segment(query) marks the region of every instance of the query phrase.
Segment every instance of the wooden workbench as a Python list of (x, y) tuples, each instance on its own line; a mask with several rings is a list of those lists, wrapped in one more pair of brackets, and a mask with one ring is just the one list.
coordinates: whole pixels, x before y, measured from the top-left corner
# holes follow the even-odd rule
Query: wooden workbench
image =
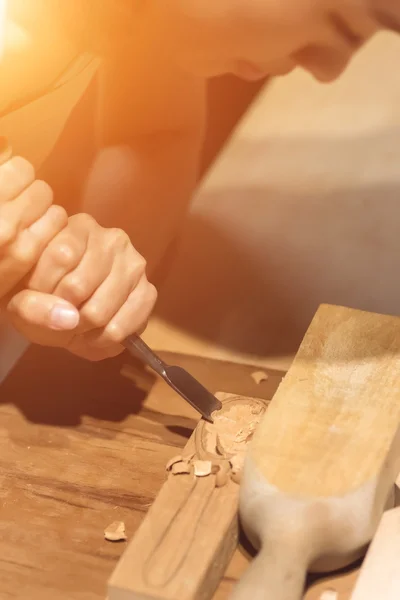
[[(131, 538), (164, 481), (166, 463), (186, 441), (197, 421), (196, 413), (162, 382), (155, 383), (147, 396), (119, 374), (122, 362), (120, 358), (96, 364), (85, 362), (63, 352), (32, 347), (0, 388), (0, 599), (20, 600), (104, 600), (107, 580), (125, 547), (124, 543), (113, 544), (103, 539), (103, 529), (115, 519), (126, 522), (128, 538)], [(208, 359), (164, 353), (164, 358), (184, 366), (212, 390), (230, 391), (270, 399), (283, 375), (278, 371), (270, 371), (268, 381), (258, 385), (251, 379), (252, 367)], [(236, 552), (214, 600), (226, 600), (234, 583), (247, 566), (246, 550)], [(354, 578), (352, 573), (341, 575), (334, 585), (344, 593), (339, 600), (347, 600)], [(305, 599), (316, 600), (326, 585), (323, 581), (313, 585)]]

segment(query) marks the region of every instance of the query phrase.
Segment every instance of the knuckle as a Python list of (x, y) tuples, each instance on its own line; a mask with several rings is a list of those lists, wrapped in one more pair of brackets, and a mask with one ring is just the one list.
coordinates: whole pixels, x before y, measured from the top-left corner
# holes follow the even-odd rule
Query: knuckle
[(41, 180), (35, 180), (32, 184), (30, 188), (30, 194), (35, 197), (35, 200), (40, 200), (42, 205), (48, 208), (52, 205), (53, 201), (53, 190), (45, 181)]
[(96, 303), (90, 303), (86, 306), (85, 306), (82, 312), (85, 320), (89, 322), (94, 328), (99, 328), (103, 327), (107, 324), (106, 321), (106, 314), (105, 309), (100, 306)]
[(13, 173), (16, 176), (25, 182), (33, 182), (35, 178), (35, 169), (33, 165), (29, 161), (22, 157), (17, 155), (13, 157), (3, 166), (8, 168), (9, 172)]
[(35, 178), (35, 170), (32, 164), (25, 159), (19, 156), (14, 156), (0, 167), (0, 180), (1, 186), (7, 191), (10, 187), (10, 191), (16, 186), (24, 187), (34, 182)]
[(15, 263), (21, 267), (29, 268), (33, 265), (37, 258), (38, 250), (36, 245), (33, 240), (31, 236), (21, 236), (19, 243), (15, 243), (11, 249), (10, 256), (14, 263)]
[(19, 317), (19, 318), (24, 319), (31, 311), (35, 309), (34, 301), (36, 296), (28, 294), (20, 293), (12, 297), (8, 304), (7, 309)]
[(8, 245), (14, 241), (18, 233), (18, 229), (15, 223), (12, 223), (5, 219), (2, 219), (0, 215), (0, 249)]
[(156, 302), (158, 297), (158, 291), (156, 287), (156, 286), (151, 283), (149, 283), (148, 292), (147, 292), (150, 299), (151, 300), (154, 302)]
[(75, 265), (77, 260), (77, 254), (75, 248), (69, 243), (60, 241), (52, 244), (49, 247), (49, 252), (51, 256), (52, 261), (59, 265), (64, 267), (69, 268)]
[(58, 226), (63, 227), (68, 223), (68, 214), (65, 208), (61, 206), (57, 205), (53, 205), (47, 210), (51, 210), (51, 216), (53, 220)]
[(148, 302), (152, 307), (156, 304), (158, 296), (158, 292), (156, 287), (152, 284), (150, 283), (148, 284), (147, 293)]
[(107, 230), (107, 234), (111, 243), (112, 244), (119, 247), (125, 247), (130, 245), (130, 241), (129, 237), (125, 231), (119, 228), (111, 228)]
[(118, 324), (120, 323), (110, 323), (106, 328), (103, 336), (102, 343), (105, 345), (119, 344), (125, 337), (123, 328)]
[(38, 299), (36, 295), (32, 294), (24, 294), (16, 305), (17, 310), (19, 315), (23, 318), (27, 318), (32, 313), (36, 312), (38, 305)]
[(136, 254), (132, 262), (131, 272), (131, 276), (137, 280), (139, 277), (139, 279), (145, 274), (147, 266), (147, 262), (143, 256), (137, 253)]
[(87, 228), (92, 227), (96, 224), (97, 224), (96, 220), (90, 215), (86, 213), (79, 213), (70, 217), (70, 222), (75, 225), (79, 227), (85, 227)]
[(71, 301), (74, 303), (79, 304), (86, 300), (90, 293), (87, 282), (80, 275), (76, 274), (71, 274), (66, 276), (65, 276), (58, 286), (58, 293), (63, 297), (67, 297), (69, 301)]

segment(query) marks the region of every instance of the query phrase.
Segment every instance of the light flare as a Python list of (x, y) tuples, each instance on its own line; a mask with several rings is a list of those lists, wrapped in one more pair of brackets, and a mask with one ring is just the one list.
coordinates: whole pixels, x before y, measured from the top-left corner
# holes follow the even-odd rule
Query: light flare
[(6, 6), (7, 0), (0, 0), (0, 60), (2, 59), (4, 51), (5, 46), (6, 26)]

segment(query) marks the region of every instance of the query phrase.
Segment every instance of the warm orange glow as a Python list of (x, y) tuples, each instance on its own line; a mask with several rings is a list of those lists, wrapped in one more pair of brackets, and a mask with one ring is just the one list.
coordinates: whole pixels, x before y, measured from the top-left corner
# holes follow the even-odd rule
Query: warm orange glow
[(8, 0), (0, 0), (0, 61), (2, 59), (5, 44), (6, 14), (6, 1)]

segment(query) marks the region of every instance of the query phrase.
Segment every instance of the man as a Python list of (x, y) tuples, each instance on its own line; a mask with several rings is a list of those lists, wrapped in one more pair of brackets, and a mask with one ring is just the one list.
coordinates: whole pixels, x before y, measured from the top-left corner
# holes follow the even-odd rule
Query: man
[[(0, 171), (0, 242), (3, 251), (0, 260), (0, 295), (9, 318), (30, 340), (45, 344), (61, 346), (89, 359), (100, 359), (121, 352), (120, 342), (129, 333), (143, 329), (155, 302), (155, 290), (147, 280), (142, 254), (152, 269), (160, 260), (183, 219), (195, 183), (205, 121), (205, 78), (229, 72), (249, 79), (286, 73), (300, 65), (322, 81), (331, 81), (341, 73), (357, 49), (383, 26), (399, 30), (400, 4), (397, 0), (206, 0), (174, 0), (168, 3), (157, 0), (68, 0), (9, 0), (9, 15), (4, 59), (0, 67), (0, 131), (13, 145), (14, 157), (5, 146)], [(36, 179), (30, 163), (39, 168), (56, 142), (71, 111), (97, 74), (100, 90), (96, 118), (100, 149), (88, 171), (80, 203), (65, 191), (55, 198), (72, 216), (54, 206), (50, 188)], [(80, 140), (76, 140), (76, 153), (79, 158)]]

